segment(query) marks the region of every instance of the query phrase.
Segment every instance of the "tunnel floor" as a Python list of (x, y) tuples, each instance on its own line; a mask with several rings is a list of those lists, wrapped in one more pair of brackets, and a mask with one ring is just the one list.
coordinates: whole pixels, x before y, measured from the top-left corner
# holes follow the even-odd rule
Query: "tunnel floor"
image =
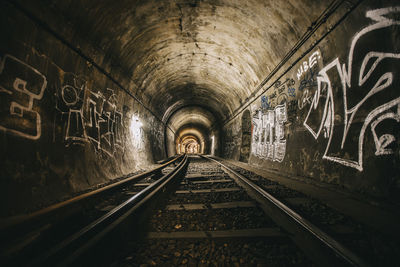
[[(265, 214), (257, 203), (217, 165), (197, 156), (192, 156), (185, 176), (176, 190), (170, 194), (165, 204), (154, 211), (147, 225), (148, 236), (141, 242), (131, 241), (120, 255), (120, 259), (114, 261), (112, 266), (319, 266), (287, 236), (285, 231)], [(233, 161), (225, 161), (229, 166), (250, 179), (343, 244), (372, 266), (392, 265), (396, 260), (395, 256), (400, 247), (398, 242), (374, 229), (378, 222), (371, 222), (371, 216), (382, 216), (382, 210), (349, 197), (339, 196), (337, 192), (327, 190), (323, 192), (314, 185), (291, 181), (282, 180), (278, 175), (272, 175), (267, 178), (258, 175), (256, 169), (243, 168), (246, 164)], [(358, 211), (355, 207), (362, 207), (362, 212)], [(380, 222), (387, 221), (388, 217), (384, 217)], [(348, 207), (339, 211), (338, 207)]]
[[(4, 240), (1, 244), (3, 251), (2, 256), (10, 266), (58, 264), (90, 266), (100, 264), (111, 266), (322, 266), (345, 266), (354, 261), (357, 266), (394, 266), (398, 261), (397, 256), (400, 252), (399, 232), (394, 222), (395, 213), (352, 195), (286, 177), (252, 167), (245, 163), (208, 156), (191, 154), (160, 161), (157, 169), (128, 178), (133, 180), (126, 184), (121, 180), (115, 183), (116, 187), (105, 187), (88, 199), (84, 199), (76, 205), (68, 206), (58, 212), (37, 218), (3, 233)], [(158, 193), (150, 188), (157, 188)]]
[(216, 164), (210, 163), (198, 156), (192, 156), (185, 176), (175, 192), (171, 193), (165, 207), (155, 210), (149, 221), (147, 238), (141, 242), (130, 242), (124, 250), (126, 254), (120, 260), (113, 262), (112, 266), (313, 266), (312, 262), (296, 246), (289, 238), (280, 233), (278, 226), (269, 218), (264, 213), (254, 200), (242, 189)]

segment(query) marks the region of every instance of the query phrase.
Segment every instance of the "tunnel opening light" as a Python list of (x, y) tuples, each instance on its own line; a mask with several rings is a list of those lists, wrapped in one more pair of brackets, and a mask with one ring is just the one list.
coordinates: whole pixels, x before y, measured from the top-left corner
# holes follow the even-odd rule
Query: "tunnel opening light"
[(200, 147), (198, 143), (195, 141), (189, 141), (189, 142), (185, 144), (185, 151), (186, 153), (195, 154), (199, 153), (199, 147)]
[(201, 153), (202, 149), (202, 147), (199, 143), (196, 137), (191, 136), (187, 136), (180, 140), (177, 147), (179, 153), (187, 153), (194, 154)]
[(130, 131), (133, 142), (132, 142), (134, 147), (138, 149), (142, 149), (143, 147), (143, 131), (142, 127), (143, 125), (138, 116), (137, 115), (133, 115), (131, 119), (130, 126)]

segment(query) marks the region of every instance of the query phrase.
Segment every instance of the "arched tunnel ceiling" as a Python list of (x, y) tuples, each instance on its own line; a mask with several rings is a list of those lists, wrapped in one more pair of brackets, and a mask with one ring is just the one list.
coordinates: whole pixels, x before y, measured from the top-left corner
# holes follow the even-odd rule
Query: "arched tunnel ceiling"
[(200, 142), (204, 142), (205, 137), (204, 132), (200, 130), (197, 128), (188, 128), (184, 129), (180, 132), (179, 139), (176, 141), (180, 142), (186, 138), (187, 137), (196, 137), (199, 143)]
[(300, 0), (208, 0), (140, 1), (126, 0), (116, 1), (112, 0), (102, 1), (92, 0), (72, 1), (63, 1), (47, 0), (50, 8), (67, 18), (71, 27), (79, 29), (79, 35), (100, 49), (129, 75), (131, 80), (131, 90), (162, 118), (169, 107), (176, 107), (171, 113), (182, 106), (193, 105), (202, 105), (217, 113), (223, 119), (227, 118), (252, 92), (300, 37), (326, 7), (330, 1)]
[(187, 106), (189, 107), (184, 107), (178, 110), (171, 115), (168, 121), (168, 123), (173, 130), (178, 134), (182, 129), (186, 128), (209, 129), (213, 127), (217, 120), (215, 117), (215, 115), (208, 110), (202, 107), (196, 106)]
[(186, 135), (181, 138), (181, 143), (184, 143), (190, 141), (190, 142), (194, 141), (198, 143), (200, 143), (200, 141), (198, 137), (193, 135)]

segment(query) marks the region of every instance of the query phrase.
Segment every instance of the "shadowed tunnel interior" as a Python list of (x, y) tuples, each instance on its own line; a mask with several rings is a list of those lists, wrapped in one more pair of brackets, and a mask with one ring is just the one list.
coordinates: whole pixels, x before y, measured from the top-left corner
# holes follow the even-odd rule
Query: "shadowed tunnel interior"
[(0, 136), (1, 156), (0, 177), (1, 218), (33, 211), (110, 181), (150, 168), (158, 161), (182, 153), (210, 154), (311, 183), (324, 184), (351, 193), (399, 204), (400, 174), (399, 126), (400, 118), (399, 63), (400, 56), (399, 5), (396, 1), (378, 1), (250, 0), (246, 1), (218, 0), (129, 1), (57, 0), (31, 1), (1, 1), (0, 8), (1, 39), (0, 46)]

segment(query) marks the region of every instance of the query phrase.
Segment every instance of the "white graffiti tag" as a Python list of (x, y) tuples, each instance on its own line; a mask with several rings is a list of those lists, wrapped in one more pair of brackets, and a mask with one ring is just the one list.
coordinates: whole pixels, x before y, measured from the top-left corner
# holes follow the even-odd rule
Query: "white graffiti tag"
[(287, 112), (286, 103), (276, 106), (274, 110), (268, 110), (264, 113), (261, 109), (257, 111), (256, 116), (253, 117), (253, 122), (254, 128), (252, 146), (252, 153), (258, 157), (274, 161), (282, 162), (285, 156), (286, 148), (286, 141), (284, 138), (284, 124), (287, 120)]
[(46, 77), (38, 71), (25, 63), (14, 57), (6, 54), (0, 64), (0, 130), (14, 135), (33, 140), (38, 140), (41, 136), (41, 117), (34, 104), (38, 101), (42, 99), (47, 83)]
[[(375, 143), (376, 150), (375, 155), (385, 155), (394, 153), (390, 146), (396, 139), (392, 133), (385, 133), (378, 137), (377, 127), (384, 121), (391, 120), (396, 123), (400, 122), (400, 105), (399, 76), (393, 71), (400, 70), (400, 49), (394, 42), (385, 44), (376, 41), (393, 34), (393, 31), (400, 31), (400, 21), (394, 18), (399, 18), (400, 7), (389, 7), (366, 12), (366, 16), (375, 22), (364, 28), (353, 37), (348, 58), (348, 63), (342, 65), (337, 58), (320, 70), (317, 77), (318, 85), (305, 121), (304, 125), (316, 139), (322, 134), (328, 141), (323, 158), (362, 171), (363, 167), (363, 148), (365, 134), (369, 126)], [(337, 117), (344, 119), (342, 125), (334, 124)], [(354, 136), (357, 140), (351, 140)]]
[[(63, 131), (63, 140), (66, 146), (75, 145), (84, 145), (91, 142), (96, 151), (111, 157), (118, 151), (123, 151), (122, 137), (123, 135), (123, 127), (122, 123), (123, 119), (122, 113), (117, 109), (118, 103), (116, 95), (112, 89), (107, 88), (103, 93), (99, 91), (95, 92), (91, 91), (87, 86), (86, 78), (70, 73), (64, 73), (63, 82), (56, 94), (56, 108), (59, 112), (55, 115), (54, 130), (55, 132), (57, 125), (61, 124)], [(57, 134), (54, 132), (53, 136), (55, 141)]]
[[(66, 142), (66, 146), (73, 144), (84, 144), (87, 140), (82, 109), (86, 87), (86, 80), (82, 77), (77, 76), (71, 73), (65, 73), (63, 79), (63, 83), (56, 95), (56, 109), (61, 114), (56, 114), (55, 119), (61, 120), (57, 123), (62, 123), (66, 120), (65, 128), (64, 141)], [(57, 125), (56, 120), (53, 125)]]
[(107, 88), (106, 92), (109, 96), (104, 95), (100, 91), (96, 92), (89, 91), (85, 113), (85, 118), (87, 118), (86, 129), (88, 138), (97, 150), (103, 152), (109, 156), (113, 156), (116, 152), (122, 148), (122, 113), (117, 110), (117, 101), (115, 93), (112, 89)]
[(305, 73), (313, 68), (313, 66), (317, 64), (317, 59), (321, 59), (321, 57), (319, 51), (314, 51), (316, 52), (312, 53), (308, 60), (309, 61), (303, 61), (297, 71), (297, 79), (300, 80), (300, 79), (304, 73)]

